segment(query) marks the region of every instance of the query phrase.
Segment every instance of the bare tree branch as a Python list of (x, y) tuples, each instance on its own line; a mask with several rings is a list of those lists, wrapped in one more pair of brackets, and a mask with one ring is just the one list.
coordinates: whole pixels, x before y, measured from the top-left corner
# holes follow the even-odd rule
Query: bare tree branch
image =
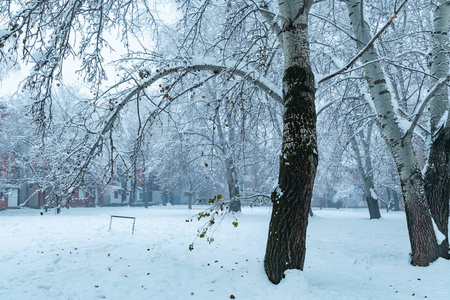
[(419, 108), (410, 126), (405, 135), (405, 137), (411, 135), (412, 135), (413, 132), (419, 120), (422, 115), (425, 108), (436, 92), (439, 91), (440, 87), (450, 80), (450, 74), (445, 77), (441, 78), (431, 89)]
[(369, 42), (351, 61), (343, 68), (330, 75), (327, 76), (319, 81), (319, 84), (329, 80), (346, 71), (368, 50), (373, 47), (374, 42), (378, 39), (381, 35), (392, 23), (395, 19), (402, 8), (404, 7), (408, 0), (404, 0), (402, 4), (395, 10), (394, 14), (382, 28), (373, 37)]

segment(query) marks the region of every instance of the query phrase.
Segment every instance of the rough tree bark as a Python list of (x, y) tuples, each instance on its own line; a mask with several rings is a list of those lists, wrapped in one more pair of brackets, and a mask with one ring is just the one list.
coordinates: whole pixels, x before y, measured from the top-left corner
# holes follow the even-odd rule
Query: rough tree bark
[[(450, 190), (450, 125), (448, 121), (449, 108), (450, 110), (448, 87), (444, 84), (434, 95), (430, 103), (431, 142), (430, 152), (428, 162), (428, 166), (425, 176), (425, 188), (428, 203), (433, 218), (439, 231), (446, 237), (439, 246), (440, 256), (450, 259), (448, 232)], [(432, 85), (449, 73), (449, 56), (450, 50), (448, 34), (450, 29), (450, 1), (446, 0), (440, 0), (435, 3), (433, 14), (433, 30), (431, 38), (433, 45), (430, 60), (430, 72), (433, 76), (430, 81)], [(444, 118), (448, 118), (444, 124)]]
[[(361, 56), (361, 61), (364, 65), (365, 76), (377, 115), (377, 121), (384, 138), (394, 158), (400, 178), (405, 204), (405, 209), (410, 242), (412, 252), (411, 263), (418, 266), (427, 266), (439, 257), (438, 248), (430, 211), (426, 199), (424, 180), (412, 145), (412, 134), (409, 130), (406, 132), (400, 128), (391, 99), (391, 94), (388, 88), (375, 48), (372, 47)], [(353, 31), (358, 41), (357, 46), (359, 50), (363, 49), (371, 39), (370, 28), (362, 16), (362, 0), (347, 0), (346, 2)]]
[(313, 1), (278, 0), (279, 8), (282, 24), (279, 37), (281, 41), (284, 57), (283, 96), (284, 115), (283, 120), (283, 138), (278, 187), (272, 194), (273, 208), (270, 224), (264, 266), (269, 279), (273, 283), (278, 284), (284, 276), (284, 271), (288, 269), (296, 269), (303, 270), (306, 249), (305, 245), (309, 211), (315, 175), (318, 161), (316, 131), (315, 93), (314, 76), (310, 65), (308, 35), (308, 13)]

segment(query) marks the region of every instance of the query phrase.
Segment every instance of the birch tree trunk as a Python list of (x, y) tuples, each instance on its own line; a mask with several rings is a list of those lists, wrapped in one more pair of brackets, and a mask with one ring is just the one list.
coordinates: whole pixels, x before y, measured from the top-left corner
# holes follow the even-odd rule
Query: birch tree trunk
[(241, 211), (241, 202), (239, 198), (240, 194), (240, 190), (238, 178), (238, 173), (233, 155), (233, 150), (232, 148), (235, 143), (235, 137), (234, 118), (228, 115), (228, 133), (226, 138), (225, 135), (219, 113), (217, 113), (215, 118), (215, 122), (217, 127), (220, 146), (221, 151), (223, 158), (222, 158), (225, 168), (227, 179), (227, 183), (229, 191), (230, 202), (229, 211), (232, 212), (237, 212)]
[[(388, 88), (375, 48), (373, 46), (361, 56), (361, 61), (364, 65), (364, 71), (374, 106), (377, 114), (378, 124), (385, 140), (394, 158), (400, 178), (405, 204), (405, 209), (410, 242), (412, 253), (411, 264), (419, 266), (426, 266), (438, 258), (438, 250), (436, 237), (429, 208), (426, 199), (424, 180), (412, 146), (412, 134), (400, 128), (391, 99), (391, 94)], [(362, 13), (362, 0), (347, 0), (346, 2), (353, 31), (358, 41), (357, 47), (360, 51), (371, 39), (370, 27), (364, 20)]]
[[(444, 85), (434, 94), (429, 107), (431, 118), (430, 123), (431, 126), (432, 142), (429, 155), (428, 166), (425, 177), (425, 188), (429, 207), (433, 218), (439, 230), (445, 237), (444, 241), (439, 245), (439, 250), (442, 257), (450, 258), (449, 251), (448, 226), (449, 214), (450, 184), (450, 125), (448, 121), (449, 105), (448, 86)], [(447, 75), (449, 71), (449, 58), (450, 48), (448, 35), (450, 30), (450, 1), (444, 0), (438, 0), (433, 13), (433, 32), (431, 38), (433, 44), (433, 48), (431, 53), (430, 72), (433, 76), (430, 81), (431, 85)], [(446, 124), (442, 123), (444, 117), (448, 118)]]
[[(378, 200), (373, 197), (374, 185), (373, 170), (372, 163), (370, 155), (370, 141), (369, 143), (373, 123), (371, 123), (368, 128), (367, 137), (362, 132), (360, 133), (361, 141), (359, 144), (355, 136), (352, 136), (351, 141), (353, 147), (355, 152), (355, 156), (360, 174), (362, 178), (364, 187), (364, 194), (368, 207), (370, 219), (377, 219), (381, 218), (380, 210), (379, 209)], [(363, 156), (365, 161), (365, 165), (363, 162)], [(361, 144), (363, 149), (358, 145)], [(367, 141), (363, 140), (367, 139)]]
[(230, 203), (229, 212), (237, 212), (241, 211), (241, 202), (239, 198), (240, 194), (240, 188), (238, 174), (238, 170), (236, 167), (236, 162), (234, 157), (233, 148), (236, 142), (235, 131), (235, 121), (230, 114), (228, 117), (228, 150), (225, 154), (225, 164), (230, 197)]
[(284, 276), (284, 271), (288, 269), (303, 269), (306, 249), (305, 245), (309, 211), (318, 160), (316, 133), (315, 93), (314, 76), (311, 69), (309, 57), (308, 28), (308, 13), (313, 1), (307, 0), (279, 0), (279, 9), (282, 26), (279, 37), (281, 42), (284, 56), (283, 99), (284, 112), (283, 121), (283, 138), (278, 187), (272, 194), (273, 208), (270, 224), (264, 266), (269, 279), (273, 283), (278, 284)]

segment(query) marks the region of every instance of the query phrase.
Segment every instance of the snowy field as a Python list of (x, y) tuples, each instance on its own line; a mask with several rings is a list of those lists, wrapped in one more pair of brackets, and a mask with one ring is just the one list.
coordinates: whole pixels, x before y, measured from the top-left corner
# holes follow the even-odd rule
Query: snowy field
[[(226, 218), (214, 235), (215, 241), (211, 244), (198, 238), (191, 253), (188, 247), (195, 237), (199, 222), (184, 222), (199, 210), (188, 211), (185, 207), (152, 207), (148, 209), (124, 207), (120, 208), (86, 208), (64, 209), (60, 215), (50, 212), (41, 216), (39, 210), (25, 209), (0, 211), (0, 299), (164, 299), (324, 299), (450, 299), (450, 262), (441, 259), (426, 268), (412, 267), (408, 262), (409, 245), (404, 213), (384, 213), (381, 220), (368, 220), (367, 210), (317, 210), (309, 225), (305, 271), (287, 271), (287, 277), (278, 285), (271, 284), (265, 276), (263, 263), (270, 213), (270, 208), (245, 208), (238, 218), (239, 224), (236, 229), (231, 223), (235, 220), (230, 216)], [(132, 220), (113, 219), (112, 231), (108, 231), (111, 214), (137, 217), (135, 233), (131, 234)]]

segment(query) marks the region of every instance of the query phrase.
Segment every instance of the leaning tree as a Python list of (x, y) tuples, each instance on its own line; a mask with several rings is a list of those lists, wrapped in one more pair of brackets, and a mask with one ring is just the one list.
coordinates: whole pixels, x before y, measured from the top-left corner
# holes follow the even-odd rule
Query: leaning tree
[[(443, 192), (440, 196), (435, 190), (446, 190), (441, 186), (448, 176), (445, 174), (447, 153), (442, 152), (442, 145), (438, 146), (441, 152), (435, 156), (436, 165), (431, 167), (431, 172), (441, 175), (442, 180), (431, 181), (423, 177), (418, 158), (415, 151), (414, 138), (428, 129), (419, 122), (424, 110), (431, 100), (439, 104), (439, 95), (447, 90), (446, 84), (450, 76), (441, 70), (444, 60), (440, 58), (446, 45), (438, 31), (434, 35), (436, 40), (440, 39), (439, 47), (435, 45), (431, 62), (441, 66), (439, 72), (435, 67), (433, 76), (420, 70), (415, 56), (424, 52), (417, 38), (419, 33), (409, 27), (405, 32), (414, 31), (408, 34), (417, 36), (411, 45), (412, 50), (404, 50), (402, 43), (408, 43), (406, 37), (398, 44), (397, 33), (392, 40), (376, 42), (383, 34), (391, 30), (395, 32), (396, 28), (388, 29), (402, 9), (407, 9), (407, 0), (398, 5), (391, 3), (393, 13), (382, 28), (373, 36), (371, 32), (371, 15), (367, 16), (363, 1), (355, 0), (344, 1), (347, 9), (353, 36), (358, 52), (348, 64), (343, 64), (333, 75), (323, 78), (322, 83), (335, 75), (361, 71), (365, 83), (360, 88), (368, 105), (372, 109), (376, 122), (395, 161), (400, 178), (404, 199), (412, 256), (411, 264), (425, 266), (437, 259), (439, 256), (448, 257), (448, 246), (444, 245), (439, 249), (433, 223), (433, 217), (441, 232), (446, 236), (448, 229), (442, 229), (448, 217), (448, 195), (446, 200)], [(443, 108), (448, 104), (448, 97), (435, 110), (435, 104), (431, 104), (433, 135), (436, 135), (436, 127), (440, 130), (443, 126)], [(428, 78), (423, 79), (417, 75), (422, 73), (432, 78), (428, 93), (422, 93), (422, 87)], [(433, 185), (437, 200), (431, 202), (427, 199)], [(398, 59), (404, 59), (412, 55), (414, 59), (409, 67)], [(435, 26), (442, 26), (442, 19), (436, 18)], [(361, 65), (351, 69), (356, 61), (361, 61)], [(415, 75), (403, 76), (405, 70)], [(401, 27), (405, 28), (406, 13)], [(394, 42), (398, 47), (387, 47)], [(413, 99), (419, 100), (411, 105)], [(439, 118), (442, 124), (437, 126)], [(436, 118), (433, 113), (441, 117)], [(372, 11), (377, 11), (375, 6)], [(375, 18), (376, 23), (380, 20)]]

